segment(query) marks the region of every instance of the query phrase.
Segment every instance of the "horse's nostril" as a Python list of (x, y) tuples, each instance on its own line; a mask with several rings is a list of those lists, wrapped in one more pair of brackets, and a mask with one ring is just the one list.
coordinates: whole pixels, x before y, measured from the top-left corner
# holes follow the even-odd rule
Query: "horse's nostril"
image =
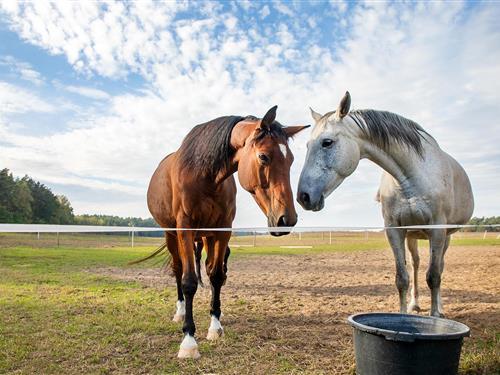
[(277, 225), (278, 227), (282, 227), (286, 226), (286, 223), (285, 216), (281, 216), (278, 220)]
[(310, 198), (308, 193), (304, 192), (303, 191), (300, 195), (300, 198), (302, 202), (306, 204), (310, 203)]

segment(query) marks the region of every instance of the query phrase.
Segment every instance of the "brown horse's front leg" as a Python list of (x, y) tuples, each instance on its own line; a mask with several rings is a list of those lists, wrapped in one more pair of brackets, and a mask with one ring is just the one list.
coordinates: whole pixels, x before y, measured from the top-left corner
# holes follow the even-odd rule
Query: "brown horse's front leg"
[(199, 286), (204, 287), (203, 280), (202, 282), (201, 266), (201, 262), (203, 246), (203, 242), (202, 241), (198, 241), (196, 242), (195, 243), (195, 250), (196, 272)]
[(207, 272), (211, 282), (212, 290), (211, 311), (210, 309), (211, 319), (211, 323), (208, 331), (207, 340), (216, 340), (223, 335), (223, 328), (220, 322), (221, 314), (221, 308), (220, 295), (221, 289), (226, 279), (227, 259), (230, 251), (227, 245), (232, 234), (223, 232), (217, 234), (214, 241), (209, 241), (207, 264)]
[(194, 243), (193, 232), (189, 231), (177, 231), (179, 246), (179, 253), (182, 263), (182, 277), (181, 284), (182, 290), (185, 300), (185, 305), (186, 313), (183, 326), (184, 338), (180, 346), (178, 358), (193, 358), (195, 359), (200, 357), (198, 346), (194, 337), (196, 328), (193, 317), (193, 302), (194, 296), (197, 290), (198, 283), (195, 270), (194, 247)]

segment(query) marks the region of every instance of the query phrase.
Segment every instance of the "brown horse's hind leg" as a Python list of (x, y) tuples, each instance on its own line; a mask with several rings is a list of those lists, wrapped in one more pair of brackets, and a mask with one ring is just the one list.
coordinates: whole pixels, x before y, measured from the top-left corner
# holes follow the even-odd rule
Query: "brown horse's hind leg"
[(224, 284), (226, 279), (227, 261), (230, 251), (227, 245), (230, 239), (231, 233), (218, 233), (212, 241), (208, 241), (207, 273), (210, 279), (212, 290), (211, 311), (210, 309), (211, 319), (211, 323), (208, 331), (207, 338), (209, 340), (216, 340), (223, 335), (223, 328), (220, 322), (221, 314), (221, 308), (220, 295), (221, 289)]
[(182, 271), (182, 266), (178, 251), (178, 247), (177, 240), (174, 235), (166, 233), (167, 246), (171, 255), (172, 259), (171, 265), (176, 281), (178, 298), (176, 304), (176, 311), (172, 320), (179, 323), (183, 321), (185, 316), (185, 303), (181, 285)]
[[(177, 231), (179, 255), (182, 263), (182, 273), (181, 286), (185, 301), (185, 306), (186, 312), (183, 326), (184, 338), (180, 346), (178, 358), (192, 358), (196, 359), (200, 357), (198, 346), (194, 337), (196, 329), (193, 317), (193, 302), (194, 296), (197, 290), (198, 283), (195, 268), (194, 245), (194, 237), (191, 231)], [(184, 223), (180, 221), (177, 224), (184, 228), (189, 227), (189, 223)]]

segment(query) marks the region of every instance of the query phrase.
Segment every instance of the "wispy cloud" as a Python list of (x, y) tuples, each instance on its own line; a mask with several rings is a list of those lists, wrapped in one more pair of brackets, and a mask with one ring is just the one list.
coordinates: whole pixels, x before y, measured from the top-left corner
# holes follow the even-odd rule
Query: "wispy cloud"
[(8, 83), (0, 81), (0, 117), (3, 115), (15, 113), (38, 112), (52, 112), (56, 110), (56, 107), (52, 104), (44, 100), (30, 91)]
[(292, 17), (294, 16), (294, 12), (283, 2), (279, 0), (274, 2), (273, 1), (273, 6), (279, 13)]
[(4, 56), (0, 58), (0, 66), (5, 66), (9, 68), (11, 72), (19, 78), (23, 80), (28, 81), (38, 86), (42, 85), (44, 82), (43, 78), (39, 72), (34, 69), (31, 65), (25, 62), (20, 61), (11, 56)]
[(77, 86), (67, 85), (69, 86), (64, 86), (64, 89), (69, 92), (70, 92), (86, 97), (97, 100), (106, 100), (110, 98), (110, 95), (104, 91), (98, 89), (81, 86)]

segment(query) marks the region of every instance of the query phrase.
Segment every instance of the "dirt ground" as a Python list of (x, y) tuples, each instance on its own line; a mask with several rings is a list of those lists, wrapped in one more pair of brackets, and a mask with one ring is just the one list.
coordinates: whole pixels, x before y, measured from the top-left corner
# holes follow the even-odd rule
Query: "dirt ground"
[[(264, 364), (265, 360), (260, 353), (249, 349), (253, 345), (269, 353), (275, 352), (282, 362), (280, 369), (293, 369), (306, 372), (353, 373), (354, 361), (350, 326), (345, 321), (350, 314), (362, 312), (389, 311), (395, 312), (398, 308), (397, 292), (394, 283), (394, 260), (391, 250), (378, 251), (336, 252), (301, 255), (240, 256), (229, 259), (228, 280), (222, 291), (223, 324), (227, 335), (250, 345), (248, 351), (242, 350), (242, 345), (230, 347), (221, 340), (213, 350), (217, 357), (231, 354), (235, 350), (239, 350), (238, 357), (258, 373), (273, 372), (277, 367)], [(451, 247), (446, 255), (442, 286), (443, 303), (446, 317), (463, 322), (471, 328), (472, 337), (466, 340), (465, 347), (473, 347), (483, 340), (497, 342), (500, 328), (500, 248), (493, 246), (474, 247)], [(175, 281), (157, 269), (133, 269), (101, 268), (92, 272), (129, 280), (136, 280), (151, 288), (174, 287)], [(423, 310), (421, 314), (428, 314), (430, 307), (430, 294), (425, 281), (425, 274), (428, 262), (427, 251), (421, 251), (420, 288), (420, 305)], [(195, 309), (207, 310), (210, 298), (210, 290), (199, 288), (196, 297)], [(206, 332), (199, 330), (197, 335), (203, 343)], [(195, 319), (199, 319), (200, 313), (195, 312)], [(499, 364), (500, 360), (496, 358), (493, 363)], [(498, 346), (493, 352), (498, 356)]]

